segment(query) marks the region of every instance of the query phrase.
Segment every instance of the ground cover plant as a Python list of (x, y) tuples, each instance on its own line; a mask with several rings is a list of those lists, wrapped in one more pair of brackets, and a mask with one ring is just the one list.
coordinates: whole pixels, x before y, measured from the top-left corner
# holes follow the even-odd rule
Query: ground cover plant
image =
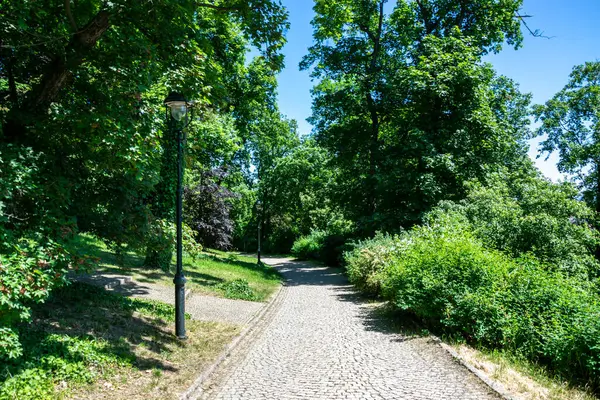
[(74, 283), (65, 287), (55, 290), (46, 303), (35, 306), (32, 311), (32, 322), (18, 325), (24, 353), (20, 358), (4, 362), (0, 371), (0, 399), (51, 399), (83, 396), (87, 399), (103, 398), (108, 394), (114, 399), (175, 398), (176, 392), (183, 389), (237, 332), (237, 328), (222, 324), (188, 321), (189, 341), (179, 342), (173, 335), (174, 308), (166, 304), (145, 300), (128, 298), (109, 293), (100, 288), (80, 283)]
[[(197, 293), (208, 294), (230, 298), (257, 301), (265, 301), (275, 292), (281, 283), (281, 277), (275, 269), (265, 264), (258, 264), (254, 258), (231, 253), (208, 250), (194, 257), (185, 254), (183, 266), (187, 280), (186, 287)], [(165, 271), (156, 268), (152, 269), (143, 266), (143, 258), (133, 252), (126, 252), (120, 256), (115, 255), (100, 241), (93, 236), (83, 235), (79, 243), (81, 249), (85, 249), (86, 253), (99, 258), (99, 272), (130, 275), (136, 281), (150, 283), (156, 283), (171, 286), (173, 278), (173, 270)]]

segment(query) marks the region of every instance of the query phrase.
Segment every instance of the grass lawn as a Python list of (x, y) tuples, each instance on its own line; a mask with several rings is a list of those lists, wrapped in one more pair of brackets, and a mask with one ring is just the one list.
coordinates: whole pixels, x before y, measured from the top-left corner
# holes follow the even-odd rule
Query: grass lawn
[(83, 283), (75, 283), (67, 287), (54, 291), (49, 301), (33, 308), (31, 323), (21, 325), (20, 330), (24, 351), (24, 356), (15, 361), (3, 363), (0, 369), (0, 399), (38, 400), (75, 398), (80, 399), (174, 399), (192, 383), (195, 378), (220, 352), (238, 332), (238, 328), (224, 324), (188, 321), (188, 340), (182, 343), (174, 337), (172, 320), (175, 312), (172, 306), (151, 301), (126, 298)]
[[(275, 269), (264, 264), (258, 265), (255, 258), (248, 257), (237, 254), (210, 250), (202, 254), (200, 258), (195, 260), (184, 256), (183, 263), (185, 274), (188, 280), (186, 287), (197, 293), (208, 294), (222, 297), (235, 298), (257, 301), (265, 301), (274, 293), (281, 283), (281, 276)], [(82, 235), (80, 247), (86, 254), (101, 258), (100, 272), (125, 275), (131, 276), (134, 280), (144, 283), (157, 283), (172, 286), (173, 271), (166, 273), (159, 269), (150, 269), (143, 267), (143, 257), (131, 252), (127, 254), (120, 260), (100, 241), (91, 236)]]
[[(207, 252), (222, 256), (226, 256), (230, 254), (244, 255), (245, 254), (250, 258), (256, 260), (256, 254), (249, 255), (248, 253), (238, 252), (226, 252), (212, 249)], [(284, 258), (295, 259), (295, 256), (291, 254), (279, 253), (261, 253), (261, 258)]]

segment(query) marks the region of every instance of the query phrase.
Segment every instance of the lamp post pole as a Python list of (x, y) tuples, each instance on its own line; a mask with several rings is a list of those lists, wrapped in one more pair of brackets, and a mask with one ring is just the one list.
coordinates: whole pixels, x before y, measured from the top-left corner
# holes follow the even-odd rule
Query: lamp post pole
[(258, 234), (257, 239), (258, 241), (257, 256), (257, 263), (260, 264), (261, 262), (261, 218), (262, 204), (260, 200), (258, 200), (256, 205), (257, 211), (257, 220), (258, 230), (257, 228)]
[(260, 265), (261, 261), (261, 223), (259, 219), (258, 226), (258, 245), (257, 256), (257, 260)]
[(176, 336), (180, 339), (186, 339), (185, 318), (185, 287), (186, 279), (183, 271), (182, 258), (182, 227), (183, 187), (183, 176), (184, 172), (183, 161), (183, 134), (182, 129), (177, 129), (178, 153), (177, 152), (178, 172), (176, 206), (177, 236), (176, 237), (176, 274), (174, 278), (176, 302), (175, 301), (176, 323)]
[(184, 140), (183, 129), (186, 128), (189, 121), (188, 116), (188, 110), (191, 104), (179, 93), (171, 92), (164, 102), (165, 106), (170, 110), (170, 129), (176, 129), (177, 133), (177, 178), (176, 201), (176, 273), (173, 281), (175, 285), (175, 329), (177, 338), (183, 340), (187, 339), (185, 325), (185, 288), (186, 278), (183, 271), (182, 258), (183, 253), (182, 248), (183, 196), (184, 156)]

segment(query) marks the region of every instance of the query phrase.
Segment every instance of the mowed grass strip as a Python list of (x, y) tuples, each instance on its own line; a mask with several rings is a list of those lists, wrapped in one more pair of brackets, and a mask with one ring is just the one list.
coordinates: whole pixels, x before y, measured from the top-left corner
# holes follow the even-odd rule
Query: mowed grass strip
[(197, 375), (214, 359), (239, 331), (239, 327), (225, 324), (187, 321), (188, 341), (179, 341), (173, 335), (174, 308), (166, 304), (144, 300), (127, 298), (107, 292), (103, 289), (81, 283), (76, 283), (55, 291), (47, 303), (34, 306), (31, 323), (20, 326), (25, 353), (20, 359), (3, 363), (0, 369), (0, 399), (38, 400), (51, 399), (174, 399), (191, 384)]
[[(277, 290), (281, 283), (281, 275), (273, 268), (265, 264), (258, 264), (255, 258), (244, 256), (234, 253), (221, 252), (209, 250), (196, 259), (184, 256), (183, 262), (184, 272), (188, 281), (186, 286), (196, 293), (232, 298), (257, 301), (265, 301)], [(82, 235), (79, 248), (88, 255), (100, 258), (100, 265), (99, 272), (132, 276), (134, 280), (144, 283), (155, 283), (169, 286), (173, 284), (174, 264), (173, 260), (171, 271), (166, 272), (159, 269), (148, 268), (143, 266), (143, 257), (132, 252), (128, 252), (118, 257), (105, 246), (102, 242), (91, 236)], [(247, 292), (232, 290), (240, 287), (240, 281), (245, 281), (251, 290), (251, 296)]]

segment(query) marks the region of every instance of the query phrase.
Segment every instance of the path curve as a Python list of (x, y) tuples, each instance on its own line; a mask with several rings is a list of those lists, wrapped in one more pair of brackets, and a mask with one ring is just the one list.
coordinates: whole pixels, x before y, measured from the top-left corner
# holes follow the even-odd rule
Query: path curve
[(265, 262), (275, 266), (284, 275), (285, 285), (282, 291), (281, 305), (261, 333), (250, 345), (245, 356), (220, 378), (211, 392), (205, 394), (211, 399), (227, 400), (238, 399), (372, 399), (441, 400), (450, 399), (471, 400), (500, 399), (491, 390), (463, 367), (459, 365), (440, 347), (427, 338), (411, 338), (390, 331), (373, 313), (373, 308), (357, 296), (340, 270), (281, 259), (266, 258)]

